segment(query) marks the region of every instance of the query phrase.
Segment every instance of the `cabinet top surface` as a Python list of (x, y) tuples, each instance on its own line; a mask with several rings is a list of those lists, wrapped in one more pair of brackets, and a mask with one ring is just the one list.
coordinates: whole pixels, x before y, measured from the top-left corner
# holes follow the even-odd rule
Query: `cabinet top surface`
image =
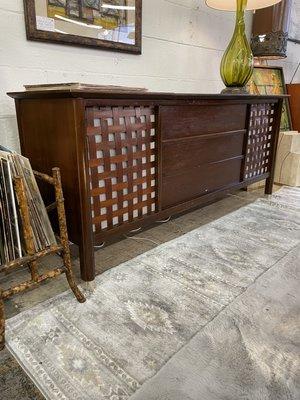
[(145, 100), (225, 100), (253, 100), (257, 99), (261, 100), (266, 99), (266, 100), (277, 99), (288, 97), (288, 95), (261, 95), (239, 94), (201, 94), (193, 93), (151, 92), (124, 92), (101, 91), (81, 89), (65, 89), (63, 90), (52, 90), (32, 91), (10, 92), (6, 95), (16, 99), (31, 99), (54, 98), (61, 98), (106, 99), (122, 99)]

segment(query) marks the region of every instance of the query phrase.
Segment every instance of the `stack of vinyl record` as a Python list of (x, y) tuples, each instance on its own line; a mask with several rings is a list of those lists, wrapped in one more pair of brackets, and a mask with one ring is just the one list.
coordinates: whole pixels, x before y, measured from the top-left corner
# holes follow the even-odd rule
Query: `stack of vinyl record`
[(18, 199), (16, 195), (14, 183), (14, 178), (18, 176), (22, 178), (24, 183), (25, 193), (29, 209), (30, 223), (32, 229), (34, 245), (36, 253), (37, 252), (57, 243), (49, 220), (48, 215), (28, 159), (16, 153), (0, 150), (0, 265), (6, 264), (19, 258), (26, 255), (26, 248), (23, 231), (22, 220), (19, 209)]

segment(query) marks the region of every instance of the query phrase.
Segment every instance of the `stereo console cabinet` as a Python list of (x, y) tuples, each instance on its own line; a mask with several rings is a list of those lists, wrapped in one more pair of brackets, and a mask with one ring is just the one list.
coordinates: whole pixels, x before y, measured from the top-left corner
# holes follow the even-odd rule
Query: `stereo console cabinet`
[(244, 188), (257, 181), (266, 179), (266, 193), (272, 193), (274, 169), (282, 105), (284, 96), (214, 95), (125, 92), (101, 92), (94, 90), (52, 90), (9, 93), (15, 100), (22, 154), (30, 158), (33, 168), (48, 174), (54, 166), (61, 169), (70, 240), (80, 247), (81, 277), (88, 282), (95, 278), (94, 259), (94, 248), (140, 226), (149, 225), (155, 221), (209, 202), (234, 189)]

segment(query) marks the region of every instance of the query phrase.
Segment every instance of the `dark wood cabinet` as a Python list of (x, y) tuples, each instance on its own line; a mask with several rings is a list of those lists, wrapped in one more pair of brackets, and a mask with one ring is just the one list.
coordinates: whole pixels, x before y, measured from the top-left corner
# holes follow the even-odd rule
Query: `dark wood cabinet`
[(29, 157), (35, 169), (47, 173), (55, 166), (60, 167), (62, 175), (70, 240), (80, 246), (80, 255), (82, 279), (94, 280), (94, 246), (110, 240), (140, 226), (144, 226), (171, 215), (211, 201), (230, 190), (245, 187), (258, 180), (267, 179), (266, 193), (272, 192), (274, 164), (283, 96), (211, 95), (149, 93), (103, 93), (79, 90), (8, 93), (15, 99), (22, 152), (25, 156)]

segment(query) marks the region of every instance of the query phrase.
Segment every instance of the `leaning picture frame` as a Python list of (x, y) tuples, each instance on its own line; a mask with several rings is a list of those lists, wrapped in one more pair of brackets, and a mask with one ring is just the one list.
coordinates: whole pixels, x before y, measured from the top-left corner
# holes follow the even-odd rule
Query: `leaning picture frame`
[[(247, 85), (247, 88), (250, 94), (259, 95), (278, 95), (287, 94), (287, 91), (285, 83), (283, 70), (282, 67), (272, 66), (255, 66), (251, 77)], [(286, 98), (283, 103), (283, 107), (281, 121), (280, 129), (283, 131), (288, 131), (292, 130), (292, 126), (290, 110), (288, 98)]]
[(102, 49), (132, 53), (141, 54), (142, 42), (142, 0), (24, 0), (24, 9), (27, 39), (30, 40), (91, 47)]

